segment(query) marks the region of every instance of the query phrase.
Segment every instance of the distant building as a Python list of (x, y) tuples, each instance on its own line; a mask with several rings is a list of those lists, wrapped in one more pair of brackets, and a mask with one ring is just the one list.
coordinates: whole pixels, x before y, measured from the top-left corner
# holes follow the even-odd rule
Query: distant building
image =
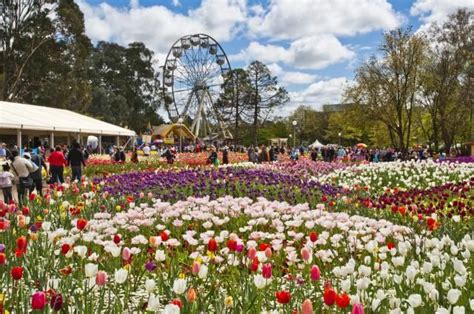
[(323, 105), (322, 110), (324, 112), (340, 112), (353, 104), (344, 103), (340, 103), (342, 104), (329, 104)]

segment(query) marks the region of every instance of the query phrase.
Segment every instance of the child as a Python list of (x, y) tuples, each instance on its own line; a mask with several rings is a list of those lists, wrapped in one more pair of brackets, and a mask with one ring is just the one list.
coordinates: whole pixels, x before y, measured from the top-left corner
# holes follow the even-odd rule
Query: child
[(12, 192), (12, 180), (14, 176), (10, 171), (10, 167), (7, 163), (2, 166), (4, 172), (0, 173), (0, 187), (2, 190), (4, 197), (4, 201), (7, 205), (12, 199), (13, 201)]

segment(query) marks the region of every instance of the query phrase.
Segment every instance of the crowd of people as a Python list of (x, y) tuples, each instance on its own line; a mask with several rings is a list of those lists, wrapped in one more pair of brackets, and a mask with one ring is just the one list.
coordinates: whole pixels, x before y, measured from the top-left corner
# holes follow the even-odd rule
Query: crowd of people
[(2, 171), (0, 174), (0, 186), (6, 203), (13, 201), (13, 186), (16, 187), (18, 203), (21, 205), (25, 197), (36, 190), (37, 194), (42, 195), (43, 191), (43, 181), (50, 183), (64, 183), (64, 170), (67, 166), (71, 167), (71, 179), (80, 181), (82, 177), (82, 169), (86, 166), (86, 162), (89, 157), (88, 150), (76, 142), (70, 148), (66, 145), (51, 148), (46, 146), (38, 146), (32, 149), (25, 148), (21, 152), (17, 147), (7, 148), (4, 142), (1, 146), (0, 159), (2, 162)]

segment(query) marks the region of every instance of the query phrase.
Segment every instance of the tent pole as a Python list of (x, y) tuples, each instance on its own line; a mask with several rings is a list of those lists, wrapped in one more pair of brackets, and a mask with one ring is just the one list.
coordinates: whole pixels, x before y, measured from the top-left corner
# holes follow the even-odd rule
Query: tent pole
[(116, 145), (117, 147), (120, 146), (120, 137), (118, 134), (116, 137)]
[(17, 146), (19, 151), (21, 151), (22, 145), (22, 133), (21, 129), (17, 129)]
[(102, 154), (102, 135), (99, 135), (99, 140), (98, 144), (99, 148), (99, 154)]
[(53, 148), (54, 146), (54, 132), (51, 132), (50, 135), (50, 147)]

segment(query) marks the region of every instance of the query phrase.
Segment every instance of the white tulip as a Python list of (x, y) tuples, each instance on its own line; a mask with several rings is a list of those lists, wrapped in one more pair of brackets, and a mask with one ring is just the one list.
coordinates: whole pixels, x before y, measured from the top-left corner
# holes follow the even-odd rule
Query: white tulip
[(457, 259), (453, 259), (452, 264), (453, 262), (453, 266), (456, 271), (457, 272), (462, 275), (466, 274), (466, 270), (465, 266), (462, 261), (461, 261)]
[(465, 310), (464, 306), (457, 306), (453, 307), (453, 314), (465, 314)]
[(407, 267), (406, 272), (406, 276), (409, 281), (413, 281), (416, 276), (417, 272), (417, 271), (414, 267), (410, 265), (410, 266)]
[(114, 274), (115, 281), (119, 284), (120, 284), (124, 283), (127, 279), (128, 275), (128, 271), (125, 269), (121, 268), (121, 269), (116, 270)]
[(436, 302), (438, 300), (439, 296), (439, 291), (438, 293), (437, 289), (432, 289), (429, 293), (429, 297), (432, 301)]
[(415, 308), (420, 306), (422, 303), (422, 299), (421, 295), (417, 294), (413, 294), (408, 297), (408, 301), (411, 306), (411, 307)]
[(260, 289), (264, 288), (265, 287), (267, 282), (265, 278), (262, 275), (258, 274), (259, 275), (255, 275), (254, 279), (254, 283), (257, 288)]
[(454, 281), (456, 285), (456, 286), (460, 287), (464, 287), (464, 286), (466, 283), (466, 276), (463, 276), (457, 275), (454, 277)]
[(450, 289), (447, 294), (447, 298), (450, 303), (454, 305), (458, 300), (461, 295), (462, 294), (460, 290), (456, 289)]
[(178, 306), (174, 304), (167, 304), (164, 309), (163, 314), (180, 314), (180, 310), (179, 306)]
[(146, 310), (149, 311), (154, 312), (158, 312), (160, 308), (160, 304), (159, 297), (154, 295), (155, 294), (151, 294), (148, 300), (148, 302)]
[(51, 222), (45, 221), (44, 221), (41, 226), (44, 231), (49, 231), (51, 227)]
[(76, 252), (81, 258), (85, 258), (86, 255), (88, 250), (86, 246), (77, 246), (75, 247), (74, 248), (74, 252)]
[(469, 301), (471, 310), (474, 311), (474, 299), (470, 299)]
[(155, 289), (156, 288), (156, 284), (154, 280), (152, 279), (147, 279), (145, 282), (145, 287), (148, 293), (152, 293)]
[(166, 260), (166, 256), (164, 251), (162, 250), (157, 250), (155, 254), (155, 258), (157, 261), (162, 262)]
[(377, 298), (376, 298), (374, 299), (373, 300), (371, 306), (371, 308), (373, 312), (377, 312), (376, 311), (380, 304), (382, 300), (381, 300)]
[(87, 263), (85, 266), (85, 273), (86, 277), (90, 278), (94, 277), (97, 274), (98, 270), (98, 265), (96, 264), (91, 263)]
[(452, 246), (451, 244), (450, 251), (451, 255), (457, 256), (456, 255), (458, 254), (458, 250), (459, 251), (457, 246), (453, 244)]
[(429, 262), (424, 261), (426, 262), (423, 263), (423, 272), (426, 274), (431, 273), (432, 269), (433, 269), (433, 265)]
[(204, 279), (207, 278), (208, 270), (208, 266), (204, 264), (200, 267), (198, 274), (198, 276), (200, 279)]
[(450, 311), (445, 308), (441, 307), (440, 308), (439, 307), (435, 313), (436, 314), (450, 314)]
[(183, 294), (186, 290), (187, 280), (185, 279), (175, 279), (175, 280), (173, 284), (173, 291), (177, 294)]

